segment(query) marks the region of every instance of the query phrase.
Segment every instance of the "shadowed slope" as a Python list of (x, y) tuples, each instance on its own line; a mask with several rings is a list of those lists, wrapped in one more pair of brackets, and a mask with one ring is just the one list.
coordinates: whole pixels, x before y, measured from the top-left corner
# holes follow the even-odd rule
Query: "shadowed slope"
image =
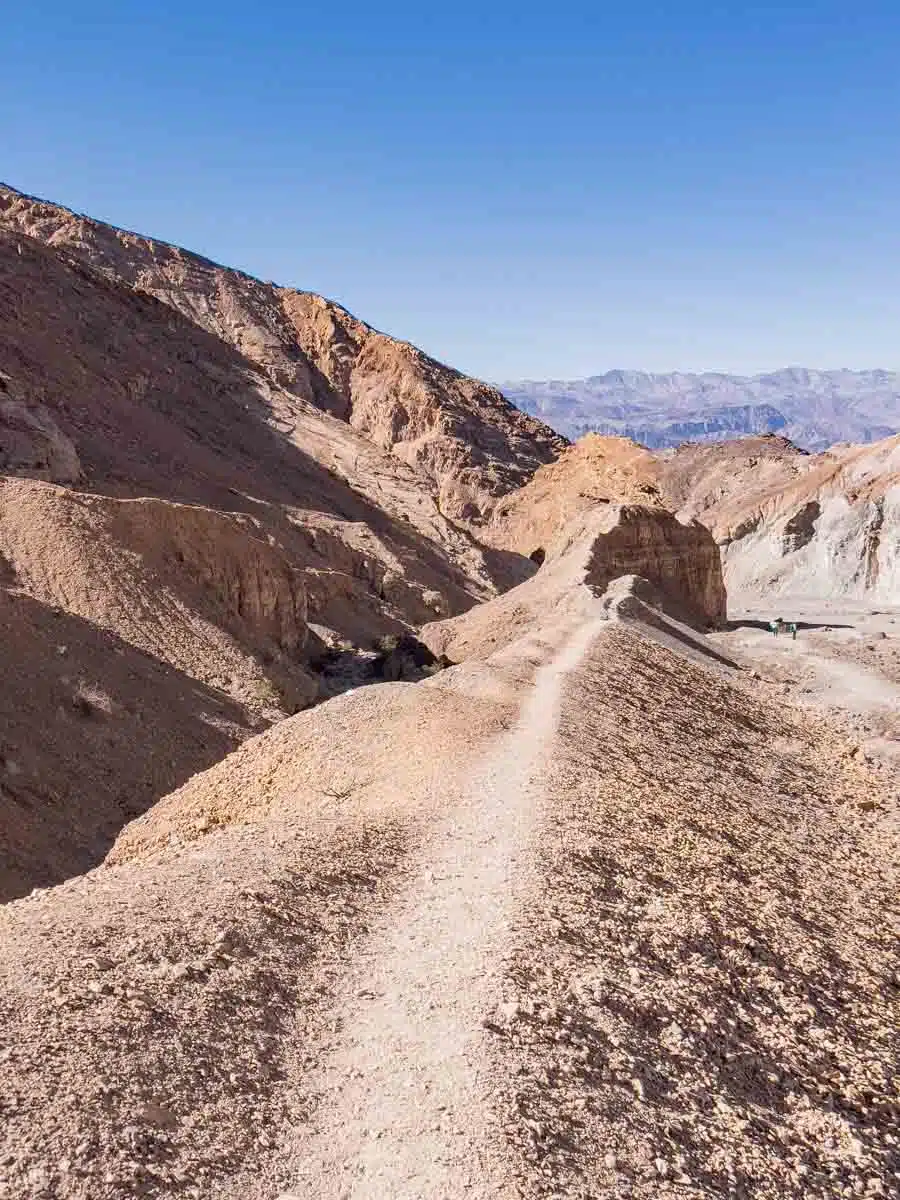
[(0, 641), (3, 647), (3, 683), (0, 689), (0, 901), (24, 893), (36, 886), (46, 887), (100, 863), (120, 828), (177, 784), (218, 760), (263, 723), (231, 699), (81, 618), (17, 592), (0, 587)]
[(215, 264), (180, 248), (116, 229), (0, 185), (0, 223), (54, 247), (66, 249), (92, 267), (138, 291), (154, 295), (253, 363), (284, 396), (274, 407), (290, 421), (290, 397), (308, 402), (349, 423), (373, 442), (418, 469), (449, 518), (482, 520), (498, 497), (524, 482), (537, 467), (553, 458), (566, 442), (547, 427), (513, 407), (498, 391), (433, 360), (409, 344), (378, 333), (338, 305), (313, 294), (277, 287)]

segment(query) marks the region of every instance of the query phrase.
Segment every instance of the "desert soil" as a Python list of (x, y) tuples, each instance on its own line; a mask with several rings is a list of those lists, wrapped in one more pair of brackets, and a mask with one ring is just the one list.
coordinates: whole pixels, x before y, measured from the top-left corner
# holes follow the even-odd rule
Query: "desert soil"
[[(767, 607), (731, 605), (732, 628), (711, 638), (726, 652), (758, 667), (760, 673), (799, 703), (824, 710), (843, 724), (859, 742), (859, 752), (896, 770), (900, 765), (900, 608), (869, 608), (817, 601), (788, 601)], [(779, 616), (799, 624), (796, 640), (786, 633), (775, 637), (766, 629), (769, 621)]]
[[(518, 720), (466, 779), (458, 796), (443, 798), (449, 806), (402, 901), (351, 972), (348, 999), (336, 1013), (343, 1033), (315, 1088), (326, 1100), (312, 1132), (303, 1135), (301, 1178), (290, 1195), (321, 1198), (386, 1196), (438, 1200), (458, 1192), (473, 1197), (512, 1195), (502, 1162), (484, 1142), (484, 1129), (473, 1115), (486, 1109), (489, 1069), (483, 1054), (483, 1020), (499, 987), (498, 962), (509, 922), (528, 878), (526, 856), (541, 806), (540, 772), (557, 729), (562, 682), (567, 672), (580, 663), (603, 621), (584, 624), (538, 674)], [(444, 790), (444, 782), (436, 776), (432, 786)]]
[(895, 1085), (898, 1063), (897, 836), (886, 779), (821, 710), (800, 708), (765, 681), (681, 654), (629, 624), (588, 620), (530, 638), (489, 663), (464, 664), (423, 683), (366, 687), (281, 723), (178, 791), (126, 831), (115, 864), (5, 907), (0, 914), (0, 1000), (4, 1014), (0, 1195), (13, 1200), (120, 1200), (137, 1196), (272, 1200), (276, 1197), (698, 1197), (791, 1198), (890, 1195), (900, 1163)]

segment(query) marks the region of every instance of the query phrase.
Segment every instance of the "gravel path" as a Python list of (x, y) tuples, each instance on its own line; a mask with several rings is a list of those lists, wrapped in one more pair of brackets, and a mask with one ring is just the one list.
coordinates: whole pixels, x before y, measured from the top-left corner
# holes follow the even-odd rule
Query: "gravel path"
[(795, 641), (788, 634), (775, 638), (762, 626), (782, 610), (748, 610), (730, 631), (717, 634), (712, 639), (724, 650), (752, 664), (804, 706), (823, 709), (841, 720), (859, 741), (862, 751), (894, 772), (900, 764), (900, 610), (866, 611), (832, 605), (825, 607), (800, 607), (798, 617), (802, 623)]
[(497, 986), (497, 963), (512, 911), (528, 876), (524, 859), (540, 807), (540, 774), (558, 723), (562, 682), (606, 622), (593, 620), (584, 625), (539, 673), (518, 721), (469, 777), (469, 782), (438, 827), (421, 869), (354, 971), (337, 1017), (344, 1031), (322, 1074), (318, 1089), (324, 1100), (312, 1135), (300, 1145), (301, 1178), (289, 1195), (309, 1200), (332, 1200), (379, 1196), (410, 1200), (442, 1200), (452, 1193), (487, 1198), (513, 1194), (504, 1169), (486, 1141), (485, 1095), (482, 1090), (484, 1028), (482, 1020)]
[(116, 864), (0, 909), (0, 1060), (9, 1082), (0, 1092), (0, 1196), (5, 1200), (313, 1200), (662, 1200), (813, 1200), (893, 1194), (900, 1163), (898, 1079), (897, 823), (888, 780), (823, 712), (790, 704), (780, 685), (706, 663), (629, 622), (546, 628), (487, 662), (464, 664), (420, 684), (363, 688), (279, 724), (164, 801), (120, 839)]

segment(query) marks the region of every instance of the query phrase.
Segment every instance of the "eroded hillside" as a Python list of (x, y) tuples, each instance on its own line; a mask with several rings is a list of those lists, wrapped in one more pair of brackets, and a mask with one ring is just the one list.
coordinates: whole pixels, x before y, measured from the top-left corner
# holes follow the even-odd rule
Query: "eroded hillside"
[[(123, 231), (0, 185), (0, 225), (67, 252), (95, 270), (143, 294), (152, 295), (219, 340), (231, 346), (262, 372), (274, 388), (263, 399), (290, 439), (299, 399), (345, 422), (369, 440), (420, 471), (447, 518), (479, 522), (488, 515), (496, 498), (524, 482), (537, 467), (551, 460), (566, 441), (543, 424), (514, 408), (498, 391), (433, 360), (413, 346), (377, 332), (337, 304), (314, 294), (276, 286), (218, 265), (175, 246)], [(307, 450), (301, 431), (295, 441)]]
[(708, 445), (689, 442), (672, 451), (655, 453), (627, 439), (589, 434), (535, 474), (529, 483), (499, 502), (484, 536), (495, 544), (540, 558), (569, 523), (617, 502), (675, 514), (685, 527), (698, 522), (710, 530), (720, 550), (726, 584), (733, 595), (750, 601), (779, 596), (835, 603), (895, 603), (900, 594), (900, 434), (865, 446), (840, 445), (818, 455), (810, 455), (778, 436), (751, 437)]
[[(440, 496), (474, 478), (478, 504), (527, 475), (555, 443), (519, 452), (516, 420), (474, 384), (396, 343), (396, 360), (366, 351), (366, 394), (375, 405), (378, 379), (392, 397), (408, 386), (405, 362), (428, 396), (426, 407), (438, 423), (470, 402), (488, 454), (478, 467), (447, 452), (442, 483), (423, 457), (401, 454), (393, 442), (330, 412), (308, 380), (326, 378), (310, 366), (293, 333), (272, 341), (274, 292), (253, 281), (174, 251), (5, 192), (0, 226), (0, 553), (12, 631), (4, 646), (11, 704), (56, 649), (36, 647), (48, 611), (70, 630), (59, 642), (73, 662), (106, 639), (140, 663), (147, 711), (160, 712), (171, 702), (181, 715), (177, 752), (148, 728), (139, 780), (131, 788), (121, 769), (130, 721), (103, 718), (106, 735), (89, 738), (95, 758), (88, 770), (54, 773), (53, 761), (69, 762), (71, 720), (41, 722), (40, 709), (26, 704), (3, 732), (2, 822), (4, 894), (54, 880), (99, 861), (117, 827), (145, 806), (255, 728), (318, 701), (317, 671), (330, 652), (372, 651), (376, 640), (458, 612), (524, 578), (529, 567), (519, 556), (481, 545), (466, 526), (447, 516)], [(82, 662), (70, 678), (48, 677), (41, 702), (68, 714), (79, 687), (102, 696), (90, 712), (130, 713), (136, 700), (124, 680), (99, 663), (91, 683)], [(211, 738), (206, 721), (185, 720), (182, 701), (195, 685), (198, 701), (214, 696), (228, 716), (225, 735)], [(149, 276), (112, 270), (115, 247), (162, 266)], [(46, 742), (47, 771), (29, 744)], [(272, 348), (276, 344), (295, 364), (292, 375)], [(358, 343), (377, 336), (357, 322)], [(97, 787), (98, 774), (116, 778), (115, 787)]]
[(684, 446), (660, 464), (660, 482), (668, 502), (686, 517), (696, 518), (709, 526), (721, 546), (727, 581), (734, 592), (748, 597), (775, 596), (817, 598), (836, 602), (865, 601), (896, 603), (900, 593), (900, 434), (866, 446), (837, 446), (819, 455), (807, 455), (781, 438), (749, 438), (713, 446)]

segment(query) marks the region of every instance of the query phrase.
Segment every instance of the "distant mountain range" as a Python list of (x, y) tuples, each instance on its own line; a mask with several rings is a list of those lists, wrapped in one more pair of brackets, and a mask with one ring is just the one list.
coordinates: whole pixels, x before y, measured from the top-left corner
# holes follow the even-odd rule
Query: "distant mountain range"
[(815, 370), (793, 367), (765, 374), (742, 376), (714, 372), (657, 374), (617, 369), (581, 380), (515, 381), (498, 385), (514, 404), (572, 439), (591, 431), (630, 437), (652, 448), (666, 448), (687, 441), (717, 441), (747, 434), (778, 432), (805, 449), (818, 451), (840, 441), (869, 442), (900, 431), (900, 373), (882, 370)]

